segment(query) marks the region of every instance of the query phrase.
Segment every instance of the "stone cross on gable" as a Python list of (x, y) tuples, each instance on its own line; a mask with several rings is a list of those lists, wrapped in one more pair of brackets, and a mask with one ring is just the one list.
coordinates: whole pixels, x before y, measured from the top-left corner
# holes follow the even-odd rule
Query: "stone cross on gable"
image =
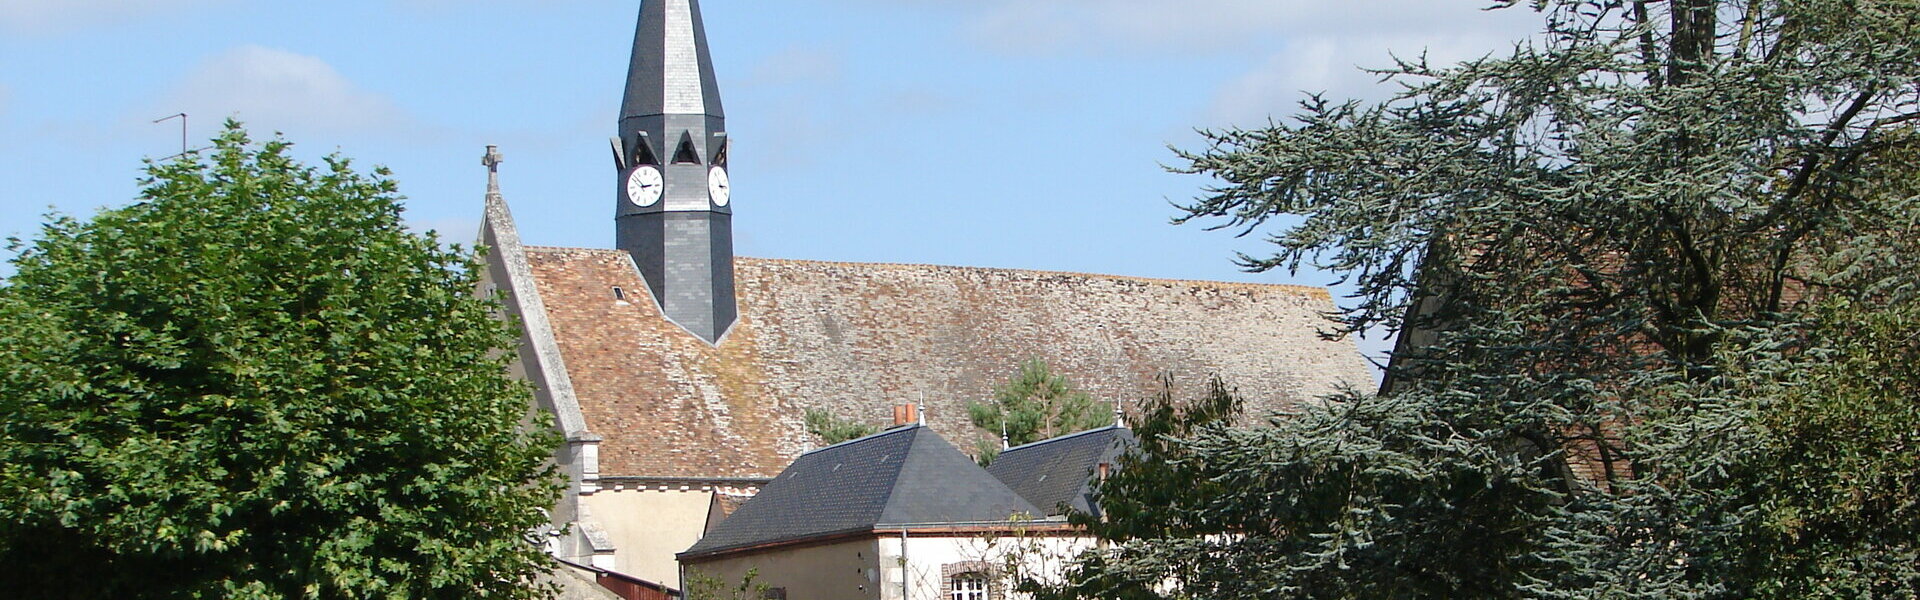
[(496, 145), (488, 145), (485, 154), (482, 159), (482, 164), (488, 168), (488, 194), (499, 194), (498, 175), (498, 168), (504, 157), (498, 151)]

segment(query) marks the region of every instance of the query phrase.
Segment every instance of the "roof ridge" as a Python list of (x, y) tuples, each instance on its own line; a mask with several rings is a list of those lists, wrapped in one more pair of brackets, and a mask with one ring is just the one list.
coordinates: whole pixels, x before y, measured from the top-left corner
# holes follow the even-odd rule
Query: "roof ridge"
[[(905, 447), (901, 456), (896, 459), (883, 455), (882, 463), (892, 459), (891, 476), (884, 489), (884, 496), (872, 518), (873, 524), (885, 521), (887, 515), (901, 495), (903, 478), (908, 475), (908, 469), (913, 466), (912, 460), (918, 449), (925, 441), (917, 434), (904, 441)], [(919, 432), (924, 426), (916, 423), (911, 426), (900, 427), (869, 436), (871, 438), (878, 438), (892, 431), (911, 433)]]
[[(859, 266), (904, 269), (946, 269), (962, 271), (993, 272), (1042, 276), (1063, 276), (1142, 283), (1180, 285), (1221, 289), (1251, 289), (1278, 290), (1307, 295), (1332, 297), (1328, 287), (1296, 284), (1263, 283), (1177, 278), (1163, 278), (1090, 272), (1002, 267), (951, 265), (927, 263), (838, 261), (806, 259), (736, 256), (736, 260), (745, 260), (751, 262)], [(571, 252), (620, 253), (619, 249), (560, 246), (524, 245), (525, 251), (542, 252)]]
[(1002, 450), (1002, 454), (1015, 450), (1032, 447), (1114, 429), (1124, 428), (1120, 423), (1106, 426), (1074, 432), (1046, 439), (1015, 446)]
[[(995, 486), (1004, 494), (1004, 498), (1019, 503), (1005, 507), (1011, 511), (1037, 515), (1044, 513), (1007, 485), (961, 452), (942, 436), (930, 431), (926, 436), (917, 436), (909, 442), (904, 456), (900, 457), (893, 484), (875, 522), (880, 523), (912, 523), (929, 521), (900, 518), (902, 512), (914, 513), (916, 504), (926, 504), (929, 491), (922, 487), (928, 483), (923, 479), (927, 473), (937, 474), (942, 485), (953, 485), (972, 481), (968, 490), (976, 494), (991, 494)], [(895, 504), (903, 501), (908, 504), (902, 505)], [(942, 496), (939, 501), (948, 500)]]
[(1239, 282), (1214, 280), (1152, 277), (1072, 271), (1001, 267), (972, 266), (925, 263), (835, 261), (809, 259), (775, 258), (737, 256), (736, 259), (774, 263), (784, 263), (869, 266), (895, 268), (924, 268), (975, 271), (989, 271), (1038, 275), (1059, 275), (1145, 283), (1180, 284), (1221, 288), (1241, 287), (1285, 290), (1312, 295), (1331, 295), (1328, 287), (1294, 284)]
[[(916, 455), (924, 456), (925, 452), (921, 446), (928, 445), (929, 440), (917, 436), (907, 441), (903, 454), (899, 457), (893, 469), (892, 479), (886, 488), (884, 500), (880, 504), (878, 512), (874, 516), (874, 525), (886, 521), (887, 516), (901, 498), (903, 478), (909, 475), (908, 470), (916, 466), (914, 462)], [(917, 431), (925, 426), (916, 423), (909, 426), (896, 428), (901, 431)], [(870, 437), (877, 437), (883, 434), (876, 434)]]
[(882, 436), (925, 427), (925, 424), (915, 423), (905, 425), (890, 427), (879, 432), (847, 440), (805, 452), (799, 456), (804, 456), (824, 451), (830, 449)]
[(621, 250), (608, 248), (597, 248), (562, 246), (534, 245), (522, 245), (523, 249), (529, 251), (551, 252), (562, 251), (577, 251), (594, 252), (617, 253), (622, 252)]

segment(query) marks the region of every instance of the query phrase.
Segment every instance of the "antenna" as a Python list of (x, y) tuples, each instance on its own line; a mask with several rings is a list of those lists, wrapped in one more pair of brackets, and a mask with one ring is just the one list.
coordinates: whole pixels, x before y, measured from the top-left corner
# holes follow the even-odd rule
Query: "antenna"
[(188, 115), (183, 112), (156, 119), (152, 122), (157, 124), (176, 118), (180, 120), (181, 130), (181, 152), (175, 156), (182, 155), (188, 153)]
[(159, 159), (163, 161), (183, 156), (193, 151), (206, 150), (215, 146), (207, 146), (196, 149), (189, 149), (188, 142), (188, 115), (183, 112), (156, 119), (152, 122), (156, 124), (175, 119), (179, 119), (181, 124), (181, 151), (177, 154)]

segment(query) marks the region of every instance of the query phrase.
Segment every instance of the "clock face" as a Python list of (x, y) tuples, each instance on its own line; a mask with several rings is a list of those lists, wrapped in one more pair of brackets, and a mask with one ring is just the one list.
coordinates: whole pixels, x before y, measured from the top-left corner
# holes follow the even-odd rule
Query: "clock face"
[(729, 178), (724, 168), (716, 166), (709, 170), (708, 183), (711, 201), (717, 206), (726, 207), (730, 200), (730, 183)]
[(633, 170), (629, 175), (626, 182), (626, 194), (628, 199), (636, 205), (643, 207), (651, 206), (658, 202), (662, 195), (664, 188), (662, 175), (656, 167), (644, 165)]

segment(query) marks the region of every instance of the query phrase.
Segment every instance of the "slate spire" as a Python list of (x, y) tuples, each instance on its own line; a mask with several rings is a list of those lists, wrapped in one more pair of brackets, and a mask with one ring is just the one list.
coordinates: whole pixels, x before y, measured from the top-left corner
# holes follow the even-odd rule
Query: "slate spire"
[(628, 251), (667, 318), (710, 343), (717, 343), (736, 319), (731, 229), (730, 182), (727, 171), (728, 143), (719, 93), (697, 0), (643, 0), (613, 147), (618, 176), (616, 195), (616, 247)]
[(633, 118), (667, 114), (724, 116), (697, 0), (644, 0), (632, 51), (620, 118), (622, 122)]

